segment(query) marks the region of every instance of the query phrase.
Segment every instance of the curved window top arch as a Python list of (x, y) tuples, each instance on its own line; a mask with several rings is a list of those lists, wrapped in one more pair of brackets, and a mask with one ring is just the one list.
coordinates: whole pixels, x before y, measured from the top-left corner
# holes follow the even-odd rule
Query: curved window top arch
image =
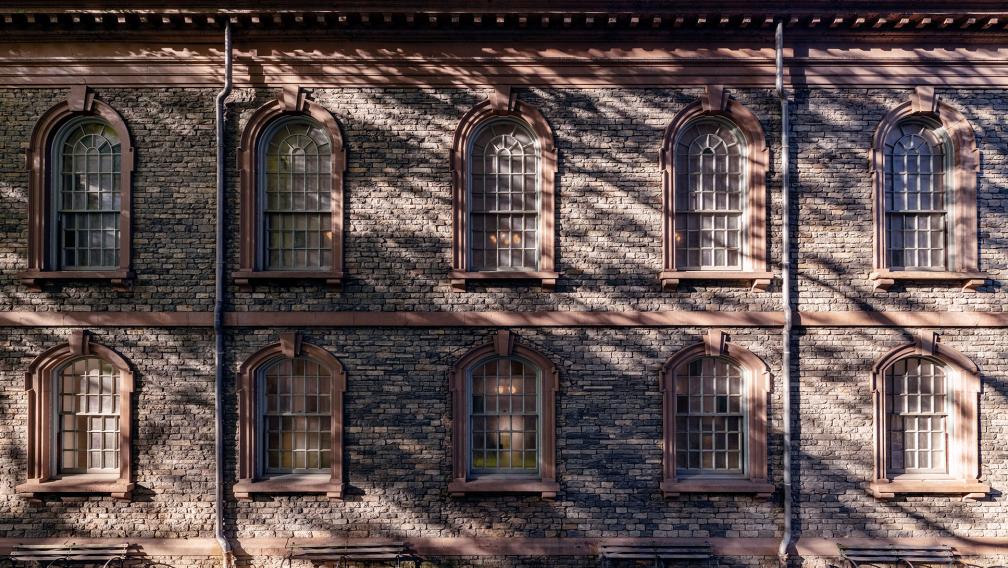
[[(767, 460), (767, 396), (769, 389), (769, 368), (760, 358), (748, 350), (731, 342), (720, 330), (710, 330), (701, 341), (679, 351), (667, 360), (659, 375), (664, 401), (664, 431), (662, 492), (669, 497), (683, 493), (752, 493), (763, 496), (771, 494), (774, 486), (768, 481)], [(717, 433), (714, 437), (705, 441), (700, 434), (705, 431)]]
[(703, 98), (681, 110), (666, 129), (660, 155), (663, 174), (663, 270), (660, 277), (664, 287), (672, 288), (684, 280), (735, 280), (750, 281), (755, 289), (766, 289), (772, 277), (766, 266), (766, 173), (769, 158), (764, 133), (757, 117), (742, 104), (728, 98), (721, 87), (708, 86)]
[(132, 419), (131, 395), (134, 389), (134, 377), (128, 361), (112, 349), (93, 341), (87, 332), (78, 330), (71, 333), (68, 343), (51, 348), (37, 357), (28, 368), (25, 387), (29, 398), (28, 425), (28, 473), (26, 482), (16, 488), (19, 494), (31, 496), (47, 493), (104, 493), (119, 498), (128, 498), (133, 488), (131, 455)]
[(965, 354), (942, 342), (937, 335), (921, 332), (915, 342), (892, 349), (878, 360), (872, 369), (871, 382), (874, 404), (875, 443), (873, 480), (868, 484), (868, 491), (878, 498), (891, 498), (900, 493), (922, 493), (957, 494), (968, 500), (982, 497), (990, 491), (990, 485), (980, 482), (978, 423), (980, 380), (978, 367)]
[(346, 379), (342, 364), (325, 349), (302, 341), (299, 333), (282, 333), (279, 341), (256, 352), (243, 362), (239, 369), (239, 479), (234, 488), (236, 498), (246, 499), (255, 493), (322, 493), (331, 498), (341, 498), (343, 489), (342, 435), (343, 395), (346, 389)]
[(453, 269), (450, 275), (453, 286), (464, 289), (467, 280), (514, 280), (537, 281), (546, 287), (553, 287), (556, 279), (554, 259), (554, 183), (557, 155), (552, 132), (545, 118), (536, 108), (512, 98), (510, 89), (497, 89), (490, 99), (476, 105), (464, 116), (456, 129), (451, 156), (453, 187)]
[(131, 278), (131, 197), (134, 150), (125, 121), (112, 107), (96, 99), (93, 92), (82, 86), (73, 88), (67, 100), (52, 107), (37, 122), (32, 134), (28, 155), (31, 172), (29, 179), (29, 208), (28, 269), (19, 276), (23, 284), (35, 289), (48, 280), (84, 279), (109, 281), (115, 288), (123, 288)]
[(517, 343), (510, 332), (502, 330), (497, 333), (492, 342), (469, 351), (454, 364), (450, 377), (453, 413), (452, 446), (453, 478), (447, 490), (454, 495), (489, 492), (537, 493), (547, 498), (555, 497), (557, 490), (555, 452), (555, 399), (558, 382), (556, 366), (541, 353)]
[(869, 277), (878, 289), (887, 289), (898, 280), (957, 280), (963, 282), (964, 290), (974, 290), (984, 283), (985, 275), (979, 272), (977, 238), (976, 175), (979, 168), (979, 156), (972, 128), (966, 118), (957, 109), (935, 97), (932, 87), (918, 87), (910, 99), (890, 111), (881, 121), (874, 134), (871, 153), (874, 193), (874, 270)]
[(331, 113), (319, 104), (308, 99), (300, 88), (284, 89), (280, 98), (257, 108), (243, 129), (239, 151), (241, 171), (240, 267), (233, 275), (238, 285), (247, 286), (258, 280), (288, 280), (319, 279), (333, 286), (341, 285), (343, 260), (343, 174), (345, 170), (345, 150), (339, 126)]

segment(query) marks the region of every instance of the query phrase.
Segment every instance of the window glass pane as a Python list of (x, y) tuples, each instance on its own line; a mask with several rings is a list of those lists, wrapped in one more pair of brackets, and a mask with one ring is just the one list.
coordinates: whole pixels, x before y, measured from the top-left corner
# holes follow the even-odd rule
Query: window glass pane
[(258, 405), (262, 410), (262, 446), (265, 452), (260, 458), (265, 465), (265, 473), (322, 472), (331, 467), (331, 389), (332, 373), (312, 359), (299, 357), (292, 359), (281, 359), (268, 366), (260, 373), (258, 387), (263, 404)]
[(121, 146), (118, 137), (111, 127), (98, 119), (86, 118), (70, 122), (57, 136), (53, 155), (56, 163), (52, 178), (55, 230), (57, 251), (54, 255), (58, 267), (65, 270), (116, 269), (119, 261), (120, 159)]
[(331, 146), (329, 136), (319, 124), (305, 117), (281, 120), (265, 137), (260, 158), (264, 248), (262, 261), (266, 270), (325, 270), (331, 267), (332, 256), (331, 175)]
[(887, 252), (890, 265), (897, 268), (930, 268), (943, 269), (946, 265), (947, 232), (946, 173), (946, 135), (929, 122), (913, 118), (892, 129), (885, 142), (884, 170)]
[(471, 474), (506, 474), (535, 475), (538, 471), (540, 372), (538, 368), (519, 358), (496, 358), (481, 364), (470, 371), (469, 378), (470, 409), (469, 414), (470, 464)]
[(486, 124), (476, 137), (469, 156), (470, 196), (470, 264), (473, 270), (537, 270), (539, 245), (539, 154), (531, 131), (515, 121), (502, 120)]
[(119, 466), (119, 407), (117, 402), (119, 395), (120, 372), (109, 363), (95, 358), (83, 358), (68, 364), (55, 375), (54, 385), (56, 389), (58, 431), (56, 435), (59, 460), (57, 469), (62, 474), (117, 471)]
[(681, 133), (675, 144), (676, 178), (676, 229), (675, 242), (678, 269), (740, 269), (742, 265), (742, 222), (748, 175), (744, 167), (746, 150), (742, 137), (735, 127), (721, 120), (703, 119), (694, 122)]
[(947, 473), (947, 434), (946, 430), (947, 416), (946, 402), (947, 384), (943, 367), (929, 359), (914, 357), (901, 360), (891, 366), (886, 373), (886, 407), (889, 443), (888, 468), (892, 474), (915, 473)]
[(738, 367), (726, 359), (715, 357), (701, 357), (679, 368), (674, 376), (676, 419), (676, 461), (678, 473), (685, 475), (717, 473), (730, 474), (744, 474), (745, 431), (743, 374)]

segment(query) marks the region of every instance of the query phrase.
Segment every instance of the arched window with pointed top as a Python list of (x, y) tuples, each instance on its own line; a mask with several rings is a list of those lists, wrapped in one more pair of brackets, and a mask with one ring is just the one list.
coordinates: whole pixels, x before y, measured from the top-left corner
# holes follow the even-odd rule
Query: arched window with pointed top
[(887, 499), (899, 494), (953, 494), (968, 500), (981, 498), (990, 492), (990, 485), (980, 482), (978, 422), (980, 385), (979, 369), (966, 355), (941, 341), (937, 334), (920, 332), (915, 342), (895, 348), (878, 360), (872, 370), (871, 385), (874, 401), (875, 446), (874, 475), (867, 489), (876, 497)]
[(302, 341), (299, 333), (283, 333), (279, 342), (265, 347), (248, 358), (239, 368), (239, 479), (234, 488), (236, 498), (245, 499), (256, 493), (317, 493), (341, 499), (343, 488), (342, 435), (343, 396), (346, 386), (345, 374), (339, 361), (325, 349)]
[(517, 342), (510, 332), (502, 330), (496, 334), (492, 342), (469, 351), (454, 366), (450, 376), (453, 406), (453, 477), (448, 490), (453, 495), (483, 493), (535, 493), (547, 498), (555, 497), (557, 490), (555, 456), (555, 395), (558, 381), (556, 367), (542, 354)]
[(30, 497), (63, 493), (90, 493), (109, 494), (118, 498), (128, 498), (133, 488), (131, 455), (133, 374), (128, 362), (113, 350), (92, 340), (87, 332), (78, 330), (72, 333), (67, 343), (50, 349), (36, 358), (29, 367), (26, 386), (29, 400), (28, 429), (29, 437), (27, 482), (17, 487), (18, 493)]

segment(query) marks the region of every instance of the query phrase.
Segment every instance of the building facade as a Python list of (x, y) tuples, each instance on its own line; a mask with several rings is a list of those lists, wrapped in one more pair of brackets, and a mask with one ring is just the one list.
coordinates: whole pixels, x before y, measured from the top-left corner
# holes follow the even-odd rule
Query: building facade
[(330, 7), (271, 1), (220, 6), (180, 1), (175, 7), (17, 2), (0, 10), (0, 307), (0, 550), (22, 543), (132, 543), (144, 564), (279, 566), (294, 543), (404, 543), (435, 566), (596, 566), (602, 543), (709, 543), (722, 566), (835, 565), (841, 544), (950, 544), (972, 565), (1008, 563), (1008, 362), (1008, 318), (1003, 307), (1008, 235), (1007, 11), (997, 2), (767, 3), (760, 5), (585, 1), (574, 3), (352, 3)]

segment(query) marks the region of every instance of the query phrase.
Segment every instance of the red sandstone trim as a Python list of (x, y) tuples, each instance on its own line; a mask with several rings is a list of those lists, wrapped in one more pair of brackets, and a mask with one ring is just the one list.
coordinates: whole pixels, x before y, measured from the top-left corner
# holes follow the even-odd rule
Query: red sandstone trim
[[(476, 105), (464, 115), (455, 131), (450, 157), (453, 190), (452, 197), (453, 220), (452, 261), (451, 283), (454, 288), (464, 290), (467, 280), (485, 279), (500, 280), (504, 279), (539, 280), (543, 288), (553, 288), (557, 277), (555, 270), (555, 176), (557, 169), (557, 152), (551, 127), (546, 119), (538, 109), (517, 99), (508, 87), (498, 87), (489, 99)], [(540, 183), (539, 270), (527, 273), (511, 272), (472, 272), (469, 255), (468, 148), (473, 136), (484, 122), (501, 117), (512, 117), (528, 126), (537, 138), (540, 155)]]
[[(129, 363), (120, 355), (111, 349), (90, 340), (89, 334), (80, 329), (71, 333), (68, 343), (51, 348), (38, 356), (31, 364), (25, 376), (25, 388), (28, 398), (28, 412), (27, 481), (15, 487), (18, 494), (32, 499), (48, 493), (110, 494), (116, 498), (129, 499), (133, 486), (131, 471), (132, 410), (131, 397), (134, 387), (134, 378)], [(118, 474), (77, 474), (60, 477), (51, 457), (56, 436), (55, 427), (53, 385), (55, 374), (68, 363), (82, 357), (95, 357), (107, 362), (120, 371), (119, 470)]]
[[(323, 493), (332, 498), (341, 498), (343, 491), (343, 394), (346, 389), (345, 373), (340, 362), (325, 349), (302, 342), (299, 333), (283, 333), (279, 342), (263, 348), (252, 355), (242, 363), (238, 373), (239, 443), (238, 481), (233, 488), (235, 499), (249, 499), (254, 493)], [(256, 430), (259, 398), (256, 388), (258, 370), (280, 358), (292, 358), (305, 355), (333, 373), (331, 399), (331, 471), (327, 474), (291, 474), (271, 476), (263, 476), (258, 465), (261, 437)]]
[[(131, 192), (133, 179), (134, 151), (128, 127), (119, 113), (107, 104), (95, 99), (95, 94), (82, 83), (72, 87), (67, 100), (50, 108), (36, 123), (30, 139), (26, 159), (29, 172), (28, 187), (29, 200), (28, 223), (28, 269), (17, 276), (28, 289), (38, 290), (47, 280), (107, 280), (115, 289), (124, 289), (133, 276), (131, 270)], [(51, 146), (55, 133), (65, 122), (79, 116), (93, 116), (106, 122), (116, 133), (120, 141), (120, 251), (118, 268), (113, 271), (61, 271), (52, 266), (50, 261), (51, 237), (51, 167)]]
[[(767, 464), (767, 397), (769, 389), (769, 367), (757, 356), (750, 351), (729, 341), (727, 336), (718, 329), (709, 329), (702, 341), (682, 349), (669, 358), (660, 370), (659, 377), (660, 388), (663, 394), (663, 415), (664, 427), (663, 450), (663, 477), (661, 488), (665, 497), (676, 497), (679, 493), (707, 491), (711, 492), (754, 493), (764, 498), (773, 492), (773, 485), (768, 481)], [(705, 356), (720, 356), (730, 360), (745, 370), (747, 387), (746, 393), (748, 442), (747, 457), (747, 478), (727, 479), (710, 476), (677, 479), (675, 455), (676, 448), (675, 377), (676, 371), (696, 358)]]
[[(452, 400), (452, 464), (453, 476), (448, 488), (450, 495), (457, 496), (478, 493), (538, 493), (544, 498), (554, 498), (559, 489), (556, 479), (556, 428), (555, 421), (556, 391), (558, 387), (558, 370), (551, 361), (536, 351), (516, 343), (509, 331), (499, 330), (491, 343), (470, 350), (457, 361), (448, 375)], [(467, 375), (470, 368), (488, 358), (496, 356), (506, 357), (511, 355), (522, 357), (537, 366), (541, 372), (541, 396), (539, 477), (534, 479), (514, 477), (470, 478), (469, 473), (469, 437), (467, 415), (468, 402)]]
[[(918, 86), (909, 100), (898, 106), (885, 115), (875, 131), (869, 156), (873, 187), (874, 234), (873, 259), (875, 272), (870, 276), (878, 289), (886, 290), (897, 280), (964, 280), (964, 290), (975, 290), (986, 276), (979, 273), (978, 260), (976, 187), (980, 158), (972, 126), (960, 111), (935, 97), (933, 87)], [(902, 275), (892, 270), (886, 253), (887, 233), (885, 214), (884, 162), (885, 158), (884, 143), (891, 130), (904, 120), (914, 116), (920, 116), (935, 121), (945, 129), (952, 146), (951, 196), (954, 206), (949, 216), (948, 228), (950, 240), (948, 252), (954, 257), (954, 265), (947, 266), (948, 272), (930, 273), (936, 276), (927, 276), (925, 271), (905, 271)]]
[[(758, 117), (742, 104), (730, 99), (721, 85), (707, 85), (703, 98), (691, 104), (678, 113), (666, 129), (659, 155), (660, 168), (663, 173), (663, 270), (660, 276), (663, 288), (673, 288), (686, 279), (718, 279), (751, 281), (753, 290), (766, 290), (772, 277), (767, 271), (766, 250), (766, 184), (765, 177), (769, 162), (769, 150), (766, 144), (766, 138)], [(746, 238), (742, 271), (681, 271), (681, 260), (677, 258), (675, 245), (676, 223), (675, 194), (684, 190), (676, 186), (674, 145), (679, 132), (697, 119), (716, 116), (728, 120), (740, 130), (746, 141), (748, 164), (747, 206), (745, 214)]]
[[(240, 180), (239, 269), (231, 274), (235, 283), (244, 288), (260, 281), (318, 280), (334, 287), (340, 287), (343, 276), (343, 175), (346, 168), (346, 159), (343, 139), (338, 123), (330, 112), (320, 105), (308, 99), (306, 94), (299, 86), (289, 86), (284, 88), (279, 98), (260, 107), (253, 113), (243, 130), (239, 150)], [(331, 164), (331, 205), (332, 237), (331, 266), (326, 271), (264, 271), (257, 263), (258, 252), (263, 242), (263, 236), (259, 234), (260, 202), (258, 195), (258, 149), (261, 136), (274, 121), (287, 116), (307, 116), (323, 126), (329, 135), (332, 143)]]
[[(897, 493), (940, 493), (961, 495), (964, 501), (981, 498), (990, 492), (990, 486), (979, 482), (980, 473), (978, 428), (979, 420), (978, 410), (980, 389), (979, 368), (965, 354), (940, 342), (937, 333), (920, 332), (915, 343), (901, 346), (891, 351), (876, 362), (871, 372), (871, 387), (873, 395), (874, 425), (874, 479), (867, 484), (866, 490), (879, 499), (893, 498)], [(953, 372), (945, 379), (950, 382), (952, 412), (949, 417), (948, 442), (948, 474), (929, 476), (894, 476), (887, 471), (887, 457), (889, 453), (887, 414), (885, 410), (886, 390), (885, 372), (899, 360), (914, 356), (926, 357), (938, 361)]]

